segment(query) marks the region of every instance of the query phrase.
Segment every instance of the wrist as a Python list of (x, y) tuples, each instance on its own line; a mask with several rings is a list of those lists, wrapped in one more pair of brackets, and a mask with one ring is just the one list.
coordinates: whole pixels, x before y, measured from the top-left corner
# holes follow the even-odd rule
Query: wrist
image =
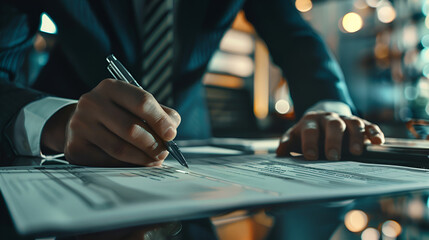
[(65, 139), (65, 133), (66, 127), (70, 119), (73, 114), (77, 104), (71, 104), (62, 108), (50, 117), (44, 126), (42, 130), (40, 146), (43, 153), (48, 153), (46, 154), (55, 153), (60, 153), (64, 151)]

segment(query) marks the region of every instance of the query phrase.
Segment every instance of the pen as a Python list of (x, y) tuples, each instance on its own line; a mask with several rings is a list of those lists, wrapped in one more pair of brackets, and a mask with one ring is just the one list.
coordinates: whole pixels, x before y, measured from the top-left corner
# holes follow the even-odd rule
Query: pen
[[(112, 75), (115, 79), (124, 81), (129, 83), (142, 89), (143, 89), (129, 72), (113, 54), (109, 55), (106, 59), (108, 63), (108, 64), (107, 68)], [(170, 141), (168, 142), (164, 142), (164, 145), (170, 154), (183, 166), (187, 168), (189, 168), (187, 163), (183, 155), (177, 145), (174, 141)]]

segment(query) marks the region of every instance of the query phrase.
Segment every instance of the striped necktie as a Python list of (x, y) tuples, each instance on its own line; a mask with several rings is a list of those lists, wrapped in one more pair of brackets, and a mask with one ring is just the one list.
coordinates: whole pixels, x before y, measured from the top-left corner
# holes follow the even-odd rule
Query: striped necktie
[(143, 76), (142, 83), (145, 89), (154, 95), (158, 102), (171, 106), (173, 102), (172, 89), (172, 82), (171, 80), (173, 68), (173, 40), (174, 36), (173, 31), (173, 0), (147, 0), (144, 13), (143, 24)]

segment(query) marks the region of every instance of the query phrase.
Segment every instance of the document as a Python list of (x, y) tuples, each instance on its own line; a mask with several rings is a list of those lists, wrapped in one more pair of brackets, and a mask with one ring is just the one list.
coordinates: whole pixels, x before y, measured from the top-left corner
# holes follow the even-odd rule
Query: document
[(279, 144), (280, 140), (279, 138), (263, 139), (253, 139), (233, 138), (214, 138), (210, 139), (210, 144), (217, 146), (236, 149), (246, 151), (261, 151), (261, 150), (273, 152), (276, 150)]
[(378, 152), (376, 151), (385, 152), (391, 151), (396, 152), (406, 152), (410, 154), (421, 154), (427, 156), (429, 156), (429, 142), (428, 140), (416, 139), (410, 139), (390, 138), (386, 138), (386, 142), (382, 145), (367, 145), (366, 149), (369, 151)]
[(274, 204), (283, 204), (307, 200), (327, 200), (335, 198), (347, 198), (429, 188), (429, 170), (405, 167), (348, 162), (305, 161), (293, 158), (279, 158), (269, 154), (262, 155), (227, 156), (193, 159), (188, 159), (190, 170), (186, 169), (174, 160), (167, 160), (163, 166), (151, 168), (95, 168), (70, 165), (56, 165), (0, 168), (0, 187), (16, 227), (21, 234), (66, 233), (96, 231), (146, 224), (208, 216), (222, 211)]
[(386, 142), (382, 145), (367, 145), (364, 153), (361, 157), (357, 157), (357, 161), (385, 164), (424, 168), (429, 169), (429, 140), (413, 139), (386, 138)]

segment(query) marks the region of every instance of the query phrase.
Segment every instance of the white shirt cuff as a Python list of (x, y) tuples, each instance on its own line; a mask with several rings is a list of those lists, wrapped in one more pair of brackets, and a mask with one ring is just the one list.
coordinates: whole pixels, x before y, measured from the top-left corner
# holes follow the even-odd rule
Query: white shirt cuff
[(343, 116), (352, 116), (352, 112), (349, 106), (346, 104), (342, 102), (336, 101), (320, 101), (314, 105), (307, 110), (306, 113), (312, 111), (316, 111), (333, 112)]
[(35, 156), (46, 157), (41, 154), (40, 144), (42, 129), (49, 118), (60, 109), (66, 106), (78, 102), (76, 100), (54, 97), (45, 97), (45, 98), (32, 102), (23, 107), (19, 113), (16, 119), (13, 130), (13, 136), (12, 140), (17, 154), (21, 156)]

